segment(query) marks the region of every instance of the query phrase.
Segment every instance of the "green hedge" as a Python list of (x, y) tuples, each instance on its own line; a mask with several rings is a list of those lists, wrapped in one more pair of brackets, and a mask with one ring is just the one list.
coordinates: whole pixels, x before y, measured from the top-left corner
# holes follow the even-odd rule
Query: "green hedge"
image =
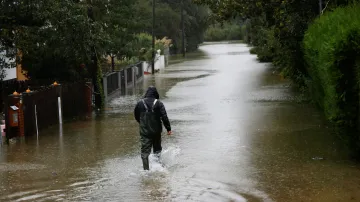
[(305, 35), (303, 44), (306, 64), (310, 78), (307, 82), (310, 91), (317, 102), (323, 109), (328, 119), (342, 125), (351, 126), (355, 126), (358, 117), (359, 97), (359, 80), (360, 38), (360, 5), (353, 5), (345, 7), (337, 8), (333, 12), (329, 12), (323, 15), (314, 21), (307, 31)]

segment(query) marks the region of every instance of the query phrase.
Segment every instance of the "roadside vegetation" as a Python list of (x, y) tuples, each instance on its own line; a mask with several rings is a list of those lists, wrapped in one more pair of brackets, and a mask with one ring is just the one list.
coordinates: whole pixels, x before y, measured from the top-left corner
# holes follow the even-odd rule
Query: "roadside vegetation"
[(245, 42), (252, 46), (251, 53), (256, 54), (260, 62), (271, 62), (281, 75), (292, 80), (294, 84), (310, 95), (312, 99), (323, 111), (328, 120), (345, 131), (341, 136), (345, 139), (349, 139), (352, 145), (359, 149), (360, 107), (359, 97), (360, 91), (359, 85), (360, 51), (360, 4), (358, 0), (316, 1), (317, 0), (289, 1), (276, 0), (271, 2), (262, 0), (253, 1), (249, 0), (222, 1), (218, 3), (208, 0), (194, 0), (196, 3), (209, 5), (213, 12), (213, 16), (220, 21), (227, 21), (236, 18), (245, 19), (246, 30), (244, 38)]
[[(2, 0), (0, 4), (0, 74), (0, 79), (5, 77), (3, 69), (14, 67), (19, 63), (28, 78), (34, 80), (49, 79), (67, 81), (77, 81), (83, 79), (91, 79), (97, 91), (95, 105), (100, 106), (103, 99), (101, 78), (104, 72), (113, 69), (108, 66), (116, 63), (117, 68), (142, 60), (149, 60), (153, 51), (151, 47), (152, 37), (152, 6), (151, 1), (145, 0), (52, 0), (41, 1), (21, 0)], [(173, 54), (181, 51), (181, 6), (179, 1), (157, 0), (155, 7), (156, 11), (155, 24), (156, 49), (163, 50), (168, 46)], [(184, 24), (186, 47), (186, 51), (194, 51), (203, 40), (203, 36), (207, 26), (208, 14), (208, 7), (194, 4), (191, 0), (184, 0)]]

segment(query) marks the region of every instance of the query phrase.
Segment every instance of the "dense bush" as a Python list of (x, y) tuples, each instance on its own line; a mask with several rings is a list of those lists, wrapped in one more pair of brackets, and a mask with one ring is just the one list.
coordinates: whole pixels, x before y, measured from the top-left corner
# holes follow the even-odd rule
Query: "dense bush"
[(267, 28), (263, 28), (259, 29), (259, 35), (260, 35), (264, 36), (257, 40), (261, 45), (257, 46), (250, 51), (253, 54), (257, 54), (258, 60), (261, 62), (272, 62), (274, 58), (276, 55), (278, 48), (279, 45), (277, 40), (274, 35), (274, 27), (273, 27), (266, 29)]
[[(132, 57), (134, 57), (142, 61), (151, 61), (152, 59), (152, 35), (151, 35), (147, 33), (139, 33), (134, 36), (134, 40), (128, 43), (128, 46), (132, 53)], [(164, 37), (161, 39), (156, 39), (155, 42), (155, 51), (160, 50), (162, 55), (163, 54), (165, 49), (170, 47), (172, 44), (172, 40), (167, 38), (168, 37)], [(122, 64), (127, 64), (123, 58), (120, 59), (124, 60)]]
[(305, 35), (304, 42), (304, 47), (305, 59), (307, 66), (307, 70), (310, 77), (308, 84), (310, 90), (318, 104), (323, 108), (327, 117), (331, 120), (339, 124), (349, 126), (356, 125), (356, 120), (358, 115), (359, 101), (359, 81), (360, 37), (360, 20), (359, 16), (360, 10), (360, 5), (352, 5), (347, 7), (338, 8), (331, 12), (325, 14), (316, 20), (309, 28)]
[(243, 40), (244, 33), (243, 32), (244, 30), (241, 25), (234, 23), (229, 23), (227, 22), (222, 25), (220, 24), (216, 24), (209, 27), (205, 33), (204, 40), (207, 41), (216, 41), (235, 40)]

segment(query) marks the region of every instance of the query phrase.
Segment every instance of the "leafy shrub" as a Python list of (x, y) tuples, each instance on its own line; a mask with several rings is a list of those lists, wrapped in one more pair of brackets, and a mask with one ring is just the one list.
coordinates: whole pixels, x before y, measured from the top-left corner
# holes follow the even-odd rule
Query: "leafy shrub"
[(127, 58), (129, 57), (124, 57), (120, 60), (115, 60), (115, 69), (120, 70), (118, 69), (122, 69), (127, 66), (135, 64), (139, 62), (139, 59), (136, 57)]
[(356, 125), (356, 119), (358, 118), (359, 96), (359, 76), (360, 42), (360, 20), (359, 16), (360, 10), (360, 5), (353, 5), (345, 7), (338, 8), (331, 12), (327, 13), (314, 21), (306, 33), (303, 41), (305, 58), (307, 70), (311, 79), (307, 82), (310, 90), (315, 100), (325, 112), (327, 118), (341, 125), (352, 126)]
[(251, 51), (251, 52), (256, 53), (260, 62), (272, 62), (274, 57), (275, 57), (278, 47), (278, 42), (274, 34), (274, 28), (272, 27), (273, 28), (265, 29), (266, 28), (259, 29), (259, 38), (258, 40), (261, 45), (257, 46), (256, 45), (256, 49)]
[[(129, 43), (128, 45), (131, 46), (132, 51), (134, 56), (140, 60), (145, 61), (151, 61), (152, 59), (152, 37), (150, 34), (144, 33), (140, 33), (135, 36), (135, 40)], [(167, 48), (171, 46), (172, 42), (172, 40), (167, 38), (168, 37), (165, 37), (161, 39), (155, 39), (155, 51), (160, 50), (162, 55), (164, 52), (165, 48)]]
[(160, 50), (162, 55), (163, 53), (164, 55), (164, 51), (165, 49), (170, 47), (172, 43), (172, 40), (167, 38), (168, 37), (165, 37), (161, 39), (157, 39), (155, 42), (155, 50)]
[(258, 47), (252, 47), (250, 50), (250, 54), (257, 54), (258, 52)]
[(226, 32), (219, 27), (214, 26), (210, 26), (212, 27), (209, 27), (205, 33), (204, 39), (206, 40), (204, 41), (218, 41), (225, 40), (226, 38)]

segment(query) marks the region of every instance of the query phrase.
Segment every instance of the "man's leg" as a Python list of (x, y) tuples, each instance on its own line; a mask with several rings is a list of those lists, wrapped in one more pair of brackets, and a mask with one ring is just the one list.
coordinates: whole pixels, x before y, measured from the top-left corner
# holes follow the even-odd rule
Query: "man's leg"
[(155, 156), (159, 158), (160, 158), (161, 153), (162, 149), (161, 142), (161, 134), (157, 134), (159, 135), (155, 135), (152, 141), (153, 147), (153, 151)]
[(141, 135), (141, 156), (143, 164), (144, 171), (145, 170), (149, 170), (149, 162), (148, 158), (151, 152), (152, 143), (152, 139), (143, 135)]

